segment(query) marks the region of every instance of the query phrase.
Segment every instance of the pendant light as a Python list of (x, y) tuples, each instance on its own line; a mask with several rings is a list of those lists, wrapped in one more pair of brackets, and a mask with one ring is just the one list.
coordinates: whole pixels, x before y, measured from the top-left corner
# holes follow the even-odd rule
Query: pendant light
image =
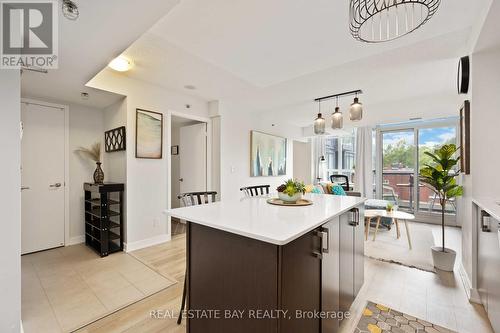
[(335, 112), (332, 114), (331, 119), (331, 128), (334, 129), (342, 129), (343, 125), (343, 118), (342, 114), (338, 105), (338, 96), (336, 99), (336, 103)]
[(325, 120), (322, 116), (321, 109), (321, 101), (318, 102), (319, 106), (319, 112), (314, 122), (314, 133), (317, 135), (321, 135), (325, 133)]
[(349, 113), (351, 122), (352, 121), (359, 121), (362, 119), (363, 109), (362, 103), (360, 103), (356, 93), (354, 100), (350, 107), (350, 111)]

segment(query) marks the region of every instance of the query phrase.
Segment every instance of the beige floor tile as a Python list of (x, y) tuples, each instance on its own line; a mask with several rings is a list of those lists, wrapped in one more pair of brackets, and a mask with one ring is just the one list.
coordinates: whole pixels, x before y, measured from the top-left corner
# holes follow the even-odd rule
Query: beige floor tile
[(140, 299), (145, 295), (132, 285), (130, 285), (123, 288), (110, 291), (109, 290), (103, 293), (97, 293), (96, 295), (108, 310), (111, 310), (122, 307)]
[(61, 328), (54, 314), (50, 308), (50, 311), (45, 313), (39, 314), (35, 314), (23, 315), (22, 320), (23, 328), (24, 332), (50, 333), (55, 333), (62, 332)]
[(174, 283), (156, 274), (146, 279), (138, 281), (133, 283), (133, 285), (145, 295), (149, 295), (160, 290), (164, 288), (166, 288), (173, 284)]
[(122, 271), (120, 272), (125, 279), (132, 283), (134, 283), (142, 281), (156, 277), (158, 277), (158, 274), (149, 268), (147, 269), (140, 268), (138, 269), (127, 271)]
[(86, 300), (71, 308), (59, 307), (54, 307), (54, 311), (57, 319), (61, 327), (66, 331), (74, 330), (75, 329), (82, 325), (82, 323), (88, 323), (107, 312), (106, 308), (102, 304), (97, 298), (90, 300)]

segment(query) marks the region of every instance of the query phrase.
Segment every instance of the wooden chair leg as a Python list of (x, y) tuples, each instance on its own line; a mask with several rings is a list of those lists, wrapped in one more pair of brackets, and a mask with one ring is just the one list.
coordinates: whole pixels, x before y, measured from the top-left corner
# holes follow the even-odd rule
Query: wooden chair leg
[(373, 241), (375, 241), (376, 237), (379, 227), (381, 219), (380, 215), (378, 218), (377, 216), (377, 221), (375, 231), (373, 237)]
[(394, 219), (394, 222), (396, 226), (397, 239), (399, 239), (401, 235), (400, 230), (399, 223), (398, 219)]
[(369, 232), (370, 230), (371, 218), (365, 218), (365, 240), (368, 240)]
[(412, 248), (411, 239), (409, 231), (409, 226), (408, 228), (407, 220), (404, 220), (406, 232), (409, 248), (411, 250)]
[(184, 283), (182, 299), (180, 312), (177, 320), (177, 324), (180, 325), (182, 321), (183, 313), (185, 308), (186, 296), (187, 290), (186, 286), (187, 276), (187, 271), (186, 271)]

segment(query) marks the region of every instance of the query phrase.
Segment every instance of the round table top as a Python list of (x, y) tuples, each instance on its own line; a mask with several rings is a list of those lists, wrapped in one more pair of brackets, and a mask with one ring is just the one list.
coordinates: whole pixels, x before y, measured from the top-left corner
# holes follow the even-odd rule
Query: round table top
[(390, 212), (388, 212), (385, 210), (374, 210), (369, 209), (365, 210), (365, 217), (371, 218), (376, 217), (383, 217), (399, 219), (406, 220), (411, 220), (415, 219), (415, 216), (409, 213), (397, 210), (394, 210)]

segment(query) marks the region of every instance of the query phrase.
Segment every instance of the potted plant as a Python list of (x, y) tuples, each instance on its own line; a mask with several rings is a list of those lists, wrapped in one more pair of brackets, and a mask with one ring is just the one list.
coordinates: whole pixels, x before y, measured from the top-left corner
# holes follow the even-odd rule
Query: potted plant
[(94, 172), (93, 177), (95, 184), (103, 184), (104, 178), (104, 173), (101, 167), (101, 163), (100, 159), (101, 155), (101, 142), (96, 142), (89, 148), (80, 147), (75, 150), (75, 152), (85, 156), (96, 163), (96, 169)]
[(284, 184), (280, 185), (277, 189), (279, 198), (286, 203), (290, 203), (291, 204), (295, 203), (302, 198), (302, 196), (305, 192), (305, 186), (303, 182), (297, 180), (289, 179)]
[(442, 246), (438, 246), (432, 247), (432, 254), (435, 267), (445, 271), (453, 271), (456, 255), (455, 251), (445, 247), (445, 215), (446, 203), (451, 199), (463, 195), (463, 187), (456, 184), (456, 177), (460, 171), (455, 168), (461, 157), (453, 158), (458, 149), (455, 144), (446, 144), (432, 153), (425, 152), (433, 161), (420, 169), (420, 182), (422, 182), (434, 192), (441, 206), (442, 242)]
[(394, 210), (394, 204), (390, 202), (388, 203), (387, 203), (386, 207), (386, 211), (390, 213), (391, 212)]

